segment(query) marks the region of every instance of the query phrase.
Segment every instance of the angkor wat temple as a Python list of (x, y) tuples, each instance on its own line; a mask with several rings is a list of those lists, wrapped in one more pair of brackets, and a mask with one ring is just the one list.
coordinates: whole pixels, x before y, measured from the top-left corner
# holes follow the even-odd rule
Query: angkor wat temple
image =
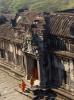
[[(74, 92), (74, 13), (72, 13), (66, 12), (68, 13), (63, 12), (49, 13), (43, 12), (45, 13), (37, 12), (26, 11), (24, 12), (18, 13), (14, 16), (15, 15), (1, 15), (0, 20), (0, 62), (2, 66), (3, 67), (7, 69), (12, 70), (17, 73), (24, 77), (28, 80), (31, 78), (34, 68), (37, 69), (37, 73), (35, 79), (39, 80), (40, 84), (38, 85), (42, 88), (50, 88), (54, 90), (55, 91), (60, 88), (72, 94), (73, 96)], [(69, 99), (64, 99), (67, 100), (73, 100), (71, 96)]]

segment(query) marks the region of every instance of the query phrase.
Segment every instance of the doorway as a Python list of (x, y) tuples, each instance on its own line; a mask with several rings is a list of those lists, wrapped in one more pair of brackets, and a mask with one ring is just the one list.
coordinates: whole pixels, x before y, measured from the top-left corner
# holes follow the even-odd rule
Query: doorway
[(5, 50), (1, 49), (0, 50), (1, 54), (1, 58), (5, 58)]
[(27, 60), (26, 58), (27, 62), (26, 70), (27, 74), (26, 72), (27, 76), (27, 79), (30, 80), (31, 78), (31, 77), (36, 80), (37, 78), (38, 80), (38, 70), (37, 66), (38, 68), (37, 64), (37, 60), (34, 58), (28, 55), (26, 56)]
[(34, 65), (32, 69), (32, 76), (34, 79), (35, 80), (39, 79), (38, 78), (38, 74), (37, 63), (36, 59), (34, 59), (34, 64), (32, 65)]

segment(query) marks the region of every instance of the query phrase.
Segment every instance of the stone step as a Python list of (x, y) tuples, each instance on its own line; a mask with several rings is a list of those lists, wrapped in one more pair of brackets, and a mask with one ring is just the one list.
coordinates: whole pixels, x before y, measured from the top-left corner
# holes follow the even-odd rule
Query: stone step
[(23, 95), (26, 95), (28, 98), (33, 99), (35, 97), (32, 91), (31, 90), (28, 94), (28, 92), (24, 92), (24, 93), (20, 90), (22, 89), (17, 88), (17, 89), (14, 90)]
[(59, 97), (67, 98), (67, 100), (74, 100), (74, 96), (64, 90), (56, 89), (52, 89), (52, 91), (56, 92)]
[[(13, 71), (14, 72), (21, 75), (22, 76), (24, 76), (24, 72), (23, 74), (24, 71), (18, 70), (18, 66), (7, 62), (3, 60), (0, 59), (0, 65), (3, 66), (3, 67)], [(17, 67), (17, 70), (14, 68)]]
[(0, 91), (1, 97), (0, 95), (0, 100), (31, 100), (33, 99), (29, 98), (29, 96), (23, 95), (19, 93), (16, 91), (15, 92), (15, 88), (18, 88), (20, 81), (15, 78), (11, 77), (9, 74), (2, 70), (0, 70), (0, 72), (2, 76), (7, 76), (5, 77), (0, 77), (0, 83), (1, 81), (0, 87)]

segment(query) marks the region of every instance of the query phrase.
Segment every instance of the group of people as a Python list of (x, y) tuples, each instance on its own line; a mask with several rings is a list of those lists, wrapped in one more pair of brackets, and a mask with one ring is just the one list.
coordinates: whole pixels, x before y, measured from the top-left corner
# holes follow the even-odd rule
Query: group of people
[[(31, 79), (30, 80), (30, 84), (31, 88), (32, 88), (35, 82), (38, 78), (38, 73), (36, 68), (34, 68), (32, 72)], [(20, 85), (19, 85), (23, 93), (24, 92), (25, 92), (27, 87), (26, 83), (23, 79)]]
[[(23, 79), (20, 85), (19, 83), (19, 87), (21, 88), (22, 92), (25, 92), (27, 88), (27, 85), (25, 81)], [(30, 81), (31, 89), (34, 83), (34, 80), (32, 80)]]

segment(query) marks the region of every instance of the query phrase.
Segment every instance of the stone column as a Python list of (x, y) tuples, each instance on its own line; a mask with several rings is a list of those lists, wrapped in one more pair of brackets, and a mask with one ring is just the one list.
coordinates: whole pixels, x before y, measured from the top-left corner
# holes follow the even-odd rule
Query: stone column
[(62, 81), (61, 76), (62, 73), (61, 72), (62, 69), (60, 68), (58, 68), (58, 73), (59, 81), (59, 85), (62, 85)]
[(69, 90), (70, 86), (70, 71), (66, 71), (67, 78), (66, 89)]
[(0, 59), (1, 57), (1, 49), (0, 51)]
[(8, 61), (8, 52), (6, 50), (5, 53), (6, 61)]
[(69, 52), (71, 48), (70, 41), (68, 45), (69, 45), (68, 51), (69, 49)]
[(23, 60), (24, 58), (23, 63), (25, 72), (26, 78), (27, 80), (27, 58), (25, 53), (24, 55), (24, 56)]
[(24, 56), (22, 52), (22, 66), (21, 71), (22, 69), (25, 76), (26, 74), (24, 61)]
[(47, 83), (49, 87), (51, 84), (51, 63), (49, 55), (48, 56), (48, 63), (47, 70), (49, 73), (48, 77), (47, 75), (48, 79), (48, 83)]
[(38, 74), (38, 78), (40, 82), (41, 78), (40, 75), (41, 77), (40, 72), (40, 66), (39, 59), (37, 59), (37, 64)]
[(13, 49), (14, 57), (14, 63), (17, 64), (16, 52), (16, 47), (17, 46), (13, 45)]
[(39, 65), (40, 63), (40, 84), (41, 88), (46, 88), (47, 78), (48, 77), (46, 71), (46, 66), (45, 68), (44, 63), (43, 56), (40, 56)]
[(70, 75), (69, 73), (70, 77), (70, 89), (73, 93), (74, 91), (74, 66), (72, 58), (70, 61)]

